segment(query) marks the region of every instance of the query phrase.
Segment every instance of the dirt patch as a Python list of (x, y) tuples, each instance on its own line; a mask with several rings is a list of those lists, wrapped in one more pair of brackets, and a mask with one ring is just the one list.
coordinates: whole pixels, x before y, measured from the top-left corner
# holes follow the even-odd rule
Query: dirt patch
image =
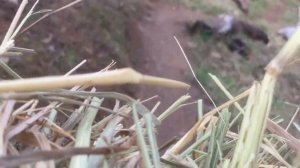
[[(145, 98), (158, 95), (162, 105), (157, 110), (157, 114), (163, 111), (181, 96), (188, 93), (191, 94), (193, 100), (204, 98), (203, 93), (199, 87), (193, 84), (187, 78), (190, 71), (186, 62), (173, 36), (177, 37), (183, 47), (188, 47), (190, 40), (186, 30), (185, 24), (202, 17), (201, 13), (192, 11), (182, 6), (171, 5), (161, 2), (154, 2), (149, 5), (148, 13), (142, 20), (133, 22), (131, 29), (132, 30), (131, 39), (134, 41), (131, 41), (134, 46), (132, 53), (135, 59), (134, 68), (142, 72), (149, 74), (183, 81), (191, 84), (192, 86), (190, 90), (181, 90), (147, 87), (140, 87), (138, 92), (134, 95), (139, 98)], [(175, 136), (182, 135), (195, 123), (197, 115), (196, 114), (196, 105), (194, 104), (181, 109), (167, 119), (159, 126), (158, 135), (160, 144)]]
[[(135, 21), (131, 26), (133, 31), (130, 37), (134, 37), (132, 54), (135, 63), (133, 64), (135, 68), (144, 73), (175, 79), (191, 83), (192, 87), (189, 91), (168, 90), (159, 88), (140, 87), (136, 95), (139, 98), (146, 98), (155, 95), (160, 95), (160, 99), (162, 105), (157, 112), (162, 112), (173, 102), (179, 97), (186, 93), (191, 94), (193, 100), (201, 98), (205, 100), (207, 110), (211, 103), (201, 89), (186, 77), (190, 75), (190, 71), (173, 37), (176, 36), (187, 51), (193, 50), (198, 52), (199, 57), (197, 61), (193, 61), (196, 69), (203, 66), (203, 62), (213, 68), (214, 72), (219, 73), (219, 76), (226, 76), (229, 81), (234, 81), (234, 94), (241, 92), (250, 86), (254, 80), (258, 80), (262, 79), (264, 72), (264, 68), (268, 63), (277, 53), (284, 43), (279, 37), (275, 35), (278, 28), (283, 25), (287, 24), (283, 16), (274, 15), (274, 12), (284, 5), (279, 2), (266, 4), (266, 9), (261, 11), (261, 17), (254, 16), (247, 18), (247, 16), (240, 16), (251, 23), (256, 24), (265, 28), (271, 39), (271, 43), (267, 46), (249, 41), (252, 52), (249, 61), (241, 60), (237, 55), (224, 50), (224, 47), (218, 43), (205, 44), (195, 47), (200, 49), (196, 49), (185, 29), (185, 23), (193, 21), (197, 19), (206, 19), (211, 18), (198, 10), (192, 10), (181, 5), (179, 6), (173, 4), (156, 1), (149, 4), (148, 10), (141, 20)], [(159, 128), (159, 143), (164, 142), (176, 135), (181, 135), (189, 129), (196, 120), (196, 105), (191, 105), (179, 110), (169, 118), (165, 120)], [(297, 94), (297, 83), (298, 79), (293, 75), (283, 75), (278, 84), (278, 90), (275, 97), (273, 110), (275, 115), (279, 114), (284, 118), (289, 118), (292, 116), (279, 113), (285, 105), (283, 103), (285, 100), (293, 102), (300, 100)], [(254, 12), (255, 8), (250, 9)], [(252, 4), (254, 6), (260, 4)], [(214, 94), (211, 96), (219, 96)], [(192, 45), (194, 48), (190, 49)]]

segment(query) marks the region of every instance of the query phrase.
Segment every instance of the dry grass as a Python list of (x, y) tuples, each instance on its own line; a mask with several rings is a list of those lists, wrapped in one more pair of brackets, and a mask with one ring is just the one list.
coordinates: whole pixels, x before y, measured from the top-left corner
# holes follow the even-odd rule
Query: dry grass
[[(300, 141), (291, 135), (286, 128), (282, 128), (276, 121), (268, 118), (276, 82), (278, 77), (285, 67), (295, 60), (300, 48), (300, 29), (266, 68), (266, 73), (262, 82), (254, 82), (252, 87), (237, 96), (233, 96), (216, 76), (210, 75), (220, 88), (220, 92), (226, 95), (229, 100), (221, 105), (202, 115), (201, 101), (199, 101), (199, 121), (179, 140), (171, 143), (166, 152), (162, 155), (157, 144), (155, 130), (157, 125), (185, 104), (190, 97), (189, 95), (183, 95), (159, 116), (154, 115), (159, 102), (152, 108), (145, 107), (142, 101), (134, 99), (126, 95), (118, 93), (97, 91), (94, 87), (99, 84), (111, 85), (128, 83), (145, 84), (182, 88), (189, 87), (184, 83), (140, 74), (131, 69), (111, 70), (112, 64), (102, 71), (92, 74), (76, 76), (71, 75), (78, 67), (83, 66), (84, 62), (81, 63), (64, 76), (29, 79), (22, 79), (0, 82), (0, 110), (0, 167), (77, 167), (184, 167), (230, 167), (234, 168), (255, 167), (288, 167), (299, 166), (297, 155), (300, 151)], [(24, 0), (0, 48), (0, 56), (5, 55), (14, 47), (13, 39), (21, 29), (26, 20), (18, 21), (28, 1)], [(105, 107), (101, 104), (108, 99), (115, 101), (114, 107)], [(14, 77), (21, 78), (2, 61), (3, 67)], [(235, 116), (230, 110), (236, 107), (240, 114)], [(98, 113), (103, 113), (105, 117), (100, 118), (96, 117)], [(33, 13), (34, 6), (27, 16), (28, 19)], [(244, 99), (248, 99), (246, 105), (240, 102)]]

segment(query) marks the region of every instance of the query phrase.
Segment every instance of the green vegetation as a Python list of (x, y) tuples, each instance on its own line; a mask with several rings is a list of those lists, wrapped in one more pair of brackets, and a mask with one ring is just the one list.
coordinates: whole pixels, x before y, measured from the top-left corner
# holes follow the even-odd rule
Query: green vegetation
[(298, 21), (298, 8), (296, 8), (297, 5), (298, 7), (298, 3), (296, 6), (295, 4), (295, 7), (290, 9), (291, 10), (284, 11), (283, 18), (286, 22), (292, 25), (296, 25)]
[(260, 18), (267, 7), (268, 7), (269, 3), (268, 1), (264, 0), (257, 0), (253, 1), (249, 1), (249, 16), (252, 18)]
[(207, 14), (214, 15), (218, 15), (218, 14), (227, 12), (226, 8), (223, 7), (218, 5), (214, 5), (208, 4), (202, 1), (196, 0), (188, 0), (190, 1), (185, 1), (187, 6), (194, 10), (200, 10), (205, 13)]
[(69, 66), (73, 67), (77, 65), (75, 64), (79, 64), (77, 63), (81, 61), (77, 59), (79, 58), (75, 51), (70, 50), (70, 51), (66, 53), (66, 59), (67, 60), (63, 61), (69, 64)]
[(208, 74), (210, 73), (216, 75), (222, 82), (228, 90), (232, 93), (236, 93), (240, 90), (238, 85), (236, 81), (232, 78), (226, 75), (222, 75), (217, 72), (217, 70), (210, 69), (212, 68), (207, 66), (203, 64), (201, 65), (200, 65), (196, 72), (196, 76), (208, 91), (217, 104), (219, 104), (228, 100), (228, 99), (218, 88), (218, 87)]
[(86, 25), (94, 25), (87, 30), (90, 32), (86, 32), (90, 39), (99, 39), (99, 45), (103, 45), (111, 50), (112, 54), (117, 56), (117, 60), (120, 64), (127, 65), (128, 63), (128, 47), (126, 42), (126, 38), (125, 34), (126, 28), (125, 26), (128, 19), (122, 10), (116, 10), (98, 2), (91, 1), (88, 5), (83, 13), (82, 17), (79, 18), (81, 24)]

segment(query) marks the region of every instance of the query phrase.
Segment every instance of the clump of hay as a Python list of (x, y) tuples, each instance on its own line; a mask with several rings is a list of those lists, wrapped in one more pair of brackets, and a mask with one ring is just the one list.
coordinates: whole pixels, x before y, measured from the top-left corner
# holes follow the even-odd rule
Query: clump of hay
[[(39, 167), (151, 167), (233, 167), (271, 167), (275, 166), (292, 167), (292, 164), (297, 165), (297, 155), (300, 150), (300, 142), (276, 122), (268, 118), (273, 97), (274, 88), (277, 78), (285, 67), (294, 61), (300, 46), (300, 30), (298, 30), (266, 68), (266, 73), (262, 82), (254, 82), (252, 87), (237, 96), (233, 96), (226, 89), (218, 78), (213, 75), (211, 77), (230, 100), (202, 115), (201, 101), (199, 101), (199, 121), (180, 139), (158, 148), (155, 130), (158, 124), (162, 122), (184, 104), (191, 96), (183, 95), (159, 116), (154, 115), (159, 102), (154, 107), (150, 108), (144, 106), (144, 101), (134, 99), (126, 95), (114, 92), (99, 92), (93, 86), (104, 85), (117, 85), (130, 83), (156, 85), (165, 87), (188, 88), (187, 84), (177, 81), (144, 75), (128, 68), (116, 70), (109, 70), (114, 63), (102, 71), (92, 74), (72, 75), (72, 73), (85, 62), (81, 63), (64, 76), (12, 80), (0, 82), (0, 167), (27, 167), (32, 165)], [(15, 47), (14, 40), (29, 17), (34, 14), (34, 9), (38, 0), (21, 22), (18, 21), (28, 1), (23, 0), (13, 22), (0, 47), (0, 56), (14, 55), (17, 49), (18, 54), (32, 50)], [(1, 60), (1, 67), (15, 78), (21, 78)], [(114, 107), (109, 108), (101, 105), (107, 98), (115, 101)], [(229, 109), (230, 105), (239, 109), (239, 114), (235, 116)], [(95, 116), (99, 113), (103, 113), (105, 117), (99, 119)], [(66, 8), (81, 1), (76, 1), (56, 11)], [(233, 131), (232, 126), (240, 126), (240, 131)], [(245, 105), (240, 104), (241, 99), (249, 99)], [(42, 19), (56, 12), (48, 11)], [(167, 148), (166, 152), (162, 154), (162, 148)], [(68, 90), (63, 88), (72, 88)]]

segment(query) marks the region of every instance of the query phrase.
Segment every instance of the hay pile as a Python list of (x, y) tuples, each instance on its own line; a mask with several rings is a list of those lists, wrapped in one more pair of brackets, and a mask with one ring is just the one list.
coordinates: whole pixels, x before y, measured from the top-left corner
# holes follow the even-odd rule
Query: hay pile
[[(279, 126), (276, 120), (268, 119), (276, 80), (283, 69), (294, 61), (300, 47), (300, 29), (267, 67), (265, 77), (261, 83), (255, 82), (252, 87), (237, 96), (232, 96), (215, 76), (211, 75), (212, 78), (229, 99), (229, 101), (204, 114), (202, 113), (201, 100), (198, 107), (199, 120), (180, 140), (170, 142), (158, 148), (156, 138), (156, 127), (185, 103), (191, 97), (185, 94), (159, 116), (154, 115), (159, 102), (153, 107), (146, 107), (142, 104), (146, 101), (136, 100), (126, 95), (113, 92), (103, 92), (96, 90), (93, 86), (128, 84), (126, 83), (157, 85), (163, 87), (174, 87), (180, 89), (188, 88), (187, 84), (177, 81), (144, 75), (129, 68), (114, 70), (110, 70), (114, 63), (97, 73), (78, 75), (71, 75), (77, 68), (83, 65), (84, 61), (77, 66), (64, 76), (12, 80), (0, 82), (0, 167), (77, 167), (156, 167), (204, 167), (208, 168), (219, 167), (243, 168), (248, 167), (286, 167), (299, 166), (297, 155), (300, 150), (300, 141), (292, 136), (286, 129)], [(31, 50), (14, 46), (14, 38), (21, 32), (31, 27), (23, 28), (24, 23), (33, 15), (37, 1), (25, 17), (20, 22), (20, 17), (28, 1), (23, 0), (17, 13), (0, 47), (0, 56), (5, 57), (16, 54), (20, 55)], [(22, 78), (8, 67), (2, 58), (0, 66), (14, 78)], [(43, 18), (80, 2), (79, 0), (54, 11), (38, 11), (38, 13), (46, 12)], [(108, 99), (113, 100), (116, 104), (111, 108), (102, 106), (103, 101)], [(228, 108), (232, 106), (239, 110), (239, 115), (234, 115)], [(248, 99), (246, 104), (240, 104), (242, 99)], [(104, 117), (100, 118), (96, 117), (97, 113), (102, 113)], [(167, 149), (165, 153), (161, 153), (163, 149)], [(232, 127), (241, 128), (237, 130)]]

